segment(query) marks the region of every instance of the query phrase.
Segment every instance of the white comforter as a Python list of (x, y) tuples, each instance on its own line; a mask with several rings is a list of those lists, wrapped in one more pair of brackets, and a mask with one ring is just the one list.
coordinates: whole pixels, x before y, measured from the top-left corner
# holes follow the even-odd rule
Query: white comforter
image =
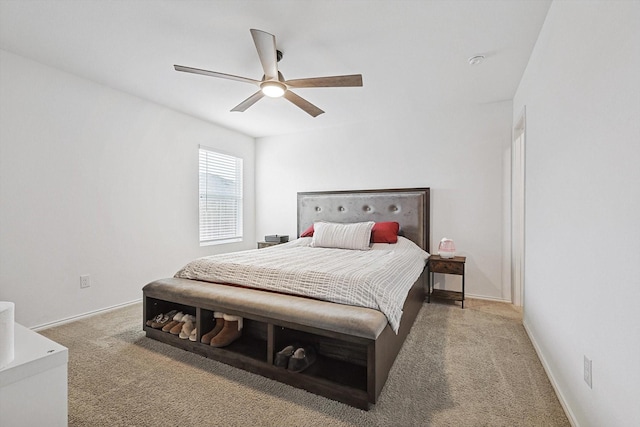
[(372, 249), (367, 251), (319, 248), (310, 246), (312, 238), (301, 238), (288, 243), (261, 249), (205, 257), (192, 261), (177, 273), (175, 277), (227, 284), (232, 284), (284, 293), (306, 296), (338, 303), (367, 307), (379, 310), (385, 314), (393, 330), (397, 332), (402, 314), (402, 307), (410, 289), (422, 272), (429, 254), (407, 239), (399, 236), (397, 244), (373, 244)]

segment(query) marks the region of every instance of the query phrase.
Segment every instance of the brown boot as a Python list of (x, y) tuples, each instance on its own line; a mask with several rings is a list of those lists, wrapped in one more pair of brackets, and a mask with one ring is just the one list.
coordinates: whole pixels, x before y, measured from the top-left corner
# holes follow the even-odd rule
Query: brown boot
[(205, 344), (209, 344), (212, 338), (216, 336), (223, 329), (224, 323), (223, 313), (216, 312), (214, 315), (215, 321), (215, 325), (213, 329), (202, 336), (201, 342)]
[(229, 345), (241, 336), (242, 322), (242, 317), (228, 315), (224, 314), (224, 325), (221, 331), (214, 337), (210, 340), (210, 345), (214, 347), (224, 347)]

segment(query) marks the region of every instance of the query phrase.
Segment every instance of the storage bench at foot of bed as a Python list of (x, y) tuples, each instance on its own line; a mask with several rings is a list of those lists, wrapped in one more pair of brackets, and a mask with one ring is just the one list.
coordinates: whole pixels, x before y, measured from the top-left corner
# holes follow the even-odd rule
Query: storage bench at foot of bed
[[(383, 387), (394, 360), (416, 316), (424, 297), (421, 277), (410, 293), (406, 303), (399, 334), (395, 334), (388, 325), (383, 314), (375, 310), (249, 289), (183, 279), (164, 279), (151, 283), (143, 288), (143, 327), (148, 337), (191, 352), (363, 409), (369, 409), (369, 404), (375, 403)], [(227, 347), (215, 348), (200, 342), (201, 336), (213, 328), (213, 311), (244, 317), (242, 336)], [(145, 325), (147, 320), (173, 309), (196, 316), (197, 340), (193, 342)], [(318, 355), (316, 362), (301, 373), (296, 373), (272, 365), (276, 353), (294, 342), (314, 346)]]

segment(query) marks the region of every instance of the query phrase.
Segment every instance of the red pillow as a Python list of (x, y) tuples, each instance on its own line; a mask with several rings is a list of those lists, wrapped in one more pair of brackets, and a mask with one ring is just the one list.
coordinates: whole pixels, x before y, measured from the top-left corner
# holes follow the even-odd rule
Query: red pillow
[(397, 243), (397, 237), (399, 230), (399, 222), (376, 222), (372, 230), (371, 239), (372, 243)]
[[(372, 229), (371, 240), (372, 243), (397, 243), (397, 235), (399, 231), (399, 223), (395, 222), (377, 222)], [(305, 230), (299, 237), (312, 237), (314, 233), (314, 229), (313, 224)]]
[(314, 233), (314, 228), (313, 224), (303, 232), (300, 236), (301, 237), (312, 237)]

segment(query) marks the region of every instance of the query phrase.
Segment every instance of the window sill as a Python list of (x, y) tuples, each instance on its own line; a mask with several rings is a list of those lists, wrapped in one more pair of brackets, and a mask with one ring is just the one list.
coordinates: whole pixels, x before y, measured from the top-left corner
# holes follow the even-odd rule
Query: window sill
[(233, 243), (241, 242), (244, 240), (241, 238), (232, 238), (230, 239), (217, 240), (215, 241), (200, 242), (200, 246), (206, 246), (219, 245)]

